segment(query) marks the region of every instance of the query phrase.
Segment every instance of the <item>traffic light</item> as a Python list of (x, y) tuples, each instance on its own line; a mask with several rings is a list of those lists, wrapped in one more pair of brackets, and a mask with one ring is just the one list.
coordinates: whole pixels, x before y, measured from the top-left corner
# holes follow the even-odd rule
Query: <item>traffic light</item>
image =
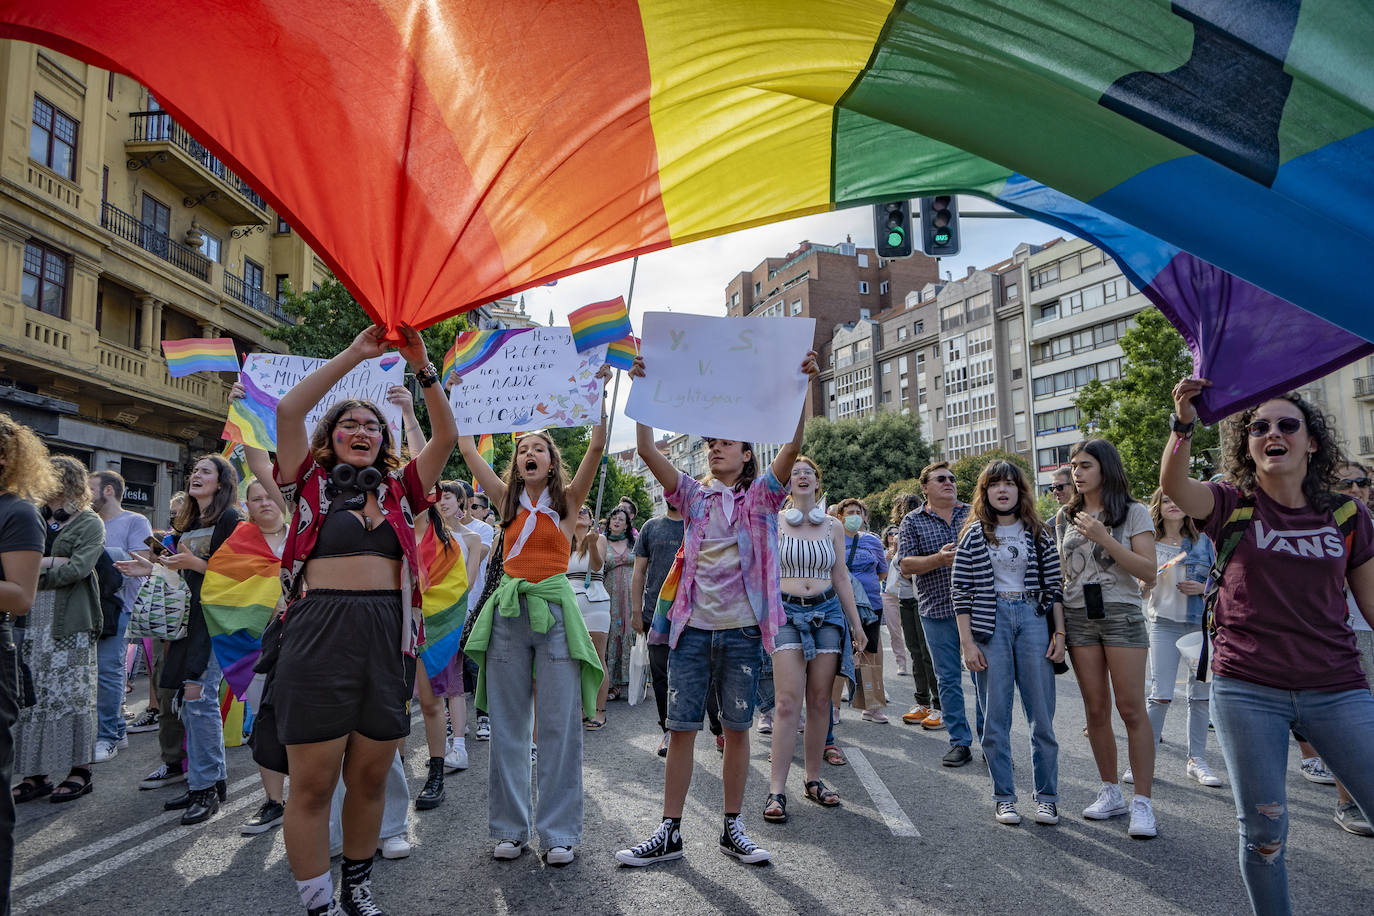
[(958, 254), (960, 249), (957, 198), (953, 195), (920, 198), (920, 211), (922, 251), (929, 256), (936, 257), (952, 256)]
[(879, 257), (889, 259), (909, 257), (913, 252), (911, 205), (908, 200), (874, 204), (875, 238), (875, 247)]

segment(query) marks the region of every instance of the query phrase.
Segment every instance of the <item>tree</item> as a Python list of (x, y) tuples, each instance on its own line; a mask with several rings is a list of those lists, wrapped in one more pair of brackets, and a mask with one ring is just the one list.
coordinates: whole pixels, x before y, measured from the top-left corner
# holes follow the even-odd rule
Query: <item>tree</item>
[(862, 497), (878, 492), (894, 482), (915, 477), (930, 460), (931, 449), (920, 433), (916, 417), (881, 410), (875, 417), (839, 420), (832, 422), (818, 416), (806, 424), (801, 452), (816, 462), (822, 470), (824, 491), (828, 502), (836, 502), (845, 497)]
[[(1151, 308), (1138, 313), (1135, 325), (1119, 340), (1124, 353), (1121, 376), (1104, 383), (1095, 379), (1083, 387), (1076, 400), (1083, 430), (1112, 442), (1120, 452), (1133, 496), (1145, 500), (1157, 486), (1160, 458), (1170, 435), (1169, 416), (1173, 410), (1172, 388), (1179, 379), (1192, 375), (1192, 358), (1182, 338), (1159, 311)], [(1218, 447), (1217, 428), (1197, 426), (1191, 446), (1195, 474), (1211, 473), (1206, 451)]]
[(920, 498), (922, 494), (919, 478), (913, 477), (894, 482), (877, 492), (864, 497), (863, 501), (868, 512), (870, 529), (879, 532), (890, 523), (891, 512), (898, 497), (907, 494), (915, 494)]
[(977, 455), (966, 456), (954, 462), (950, 468), (956, 479), (957, 494), (960, 501), (971, 502), (976, 486), (977, 480), (984, 467), (995, 461), (1008, 461), (1020, 468), (1028, 480), (1035, 481), (1035, 476), (1027, 460), (1021, 456), (998, 449), (992, 449)]

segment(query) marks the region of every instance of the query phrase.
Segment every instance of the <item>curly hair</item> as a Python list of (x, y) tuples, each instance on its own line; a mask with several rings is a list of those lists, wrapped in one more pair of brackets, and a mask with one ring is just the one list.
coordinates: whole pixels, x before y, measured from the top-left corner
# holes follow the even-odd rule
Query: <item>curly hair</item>
[(624, 519), (625, 527), (625, 533), (629, 546), (633, 548), (635, 541), (635, 536), (633, 528), (633, 518), (628, 508), (621, 503), (611, 510), (607, 517), (607, 531), (609, 534), (609, 521), (618, 514)]
[(1318, 511), (1330, 511), (1339, 501), (1334, 491), (1339, 487), (1338, 468), (1348, 463), (1336, 433), (1333, 418), (1295, 393), (1291, 392), (1264, 401), (1229, 417), (1223, 423), (1223, 469), (1227, 478), (1244, 494), (1251, 497), (1259, 486), (1256, 466), (1250, 454), (1248, 427), (1260, 406), (1275, 400), (1288, 401), (1302, 413), (1308, 436), (1317, 442), (1317, 450), (1311, 453), (1302, 483), (1302, 491), (1309, 505)]
[(373, 466), (385, 473), (398, 469), (403, 465), (384, 414), (372, 401), (363, 399), (347, 399), (335, 403), (322, 417), (315, 427), (310, 440), (310, 450), (312, 459), (328, 472), (339, 462), (331, 440), (331, 435), (340, 419), (347, 412), (357, 408), (365, 409), (372, 412), (381, 426), (382, 440), (377, 459)]
[(60, 500), (63, 507), (73, 514), (88, 507), (91, 500), (89, 484), (89, 472), (83, 463), (68, 455), (55, 455), (50, 458), (50, 465), (56, 481), (56, 487), (47, 493), (48, 500)]
[(56, 488), (57, 483), (46, 447), (32, 430), (14, 421), (8, 414), (0, 412), (0, 492), (12, 493), (24, 499), (43, 500)]
[[(536, 436), (545, 443), (550, 459), (550, 468), (547, 483), (551, 508), (562, 518), (566, 518), (568, 509), (566, 491), (569, 484), (567, 472), (557, 445), (547, 432), (540, 430), (523, 434), (520, 441)], [(517, 456), (520, 446), (518, 441), (503, 478), (506, 485), (506, 493), (500, 508), (501, 523), (503, 530), (512, 524), (520, 510), (519, 497), (524, 488), (523, 476), (517, 467)]]
[(988, 500), (988, 489), (995, 483), (1006, 481), (1014, 484), (1018, 491), (1018, 503), (1016, 509), (1018, 518), (1035, 539), (1039, 539), (1044, 526), (1039, 514), (1030, 479), (1017, 465), (1008, 461), (1000, 460), (989, 463), (981, 472), (976, 484), (969, 515), (960, 533), (960, 537), (974, 525), (981, 525), (985, 540), (991, 544), (997, 544), (996, 531), (998, 518)]

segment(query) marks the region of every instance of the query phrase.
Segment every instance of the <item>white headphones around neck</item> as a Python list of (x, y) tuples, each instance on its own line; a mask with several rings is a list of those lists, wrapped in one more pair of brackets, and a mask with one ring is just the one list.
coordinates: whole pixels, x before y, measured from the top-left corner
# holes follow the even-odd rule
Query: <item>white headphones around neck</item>
[(798, 508), (792, 507), (784, 514), (784, 518), (790, 525), (799, 526), (805, 518), (813, 525), (818, 526), (824, 523), (828, 517), (819, 505), (811, 508), (809, 512), (805, 514)]

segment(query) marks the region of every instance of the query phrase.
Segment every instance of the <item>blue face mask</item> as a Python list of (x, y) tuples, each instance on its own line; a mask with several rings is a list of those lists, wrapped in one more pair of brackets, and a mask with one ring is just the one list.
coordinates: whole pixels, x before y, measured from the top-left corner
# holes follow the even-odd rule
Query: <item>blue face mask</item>
[(863, 520), (861, 516), (856, 514), (846, 515), (844, 522), (844, 526), (846, 531), (851, 534), (857, 533), (863, 527)]

